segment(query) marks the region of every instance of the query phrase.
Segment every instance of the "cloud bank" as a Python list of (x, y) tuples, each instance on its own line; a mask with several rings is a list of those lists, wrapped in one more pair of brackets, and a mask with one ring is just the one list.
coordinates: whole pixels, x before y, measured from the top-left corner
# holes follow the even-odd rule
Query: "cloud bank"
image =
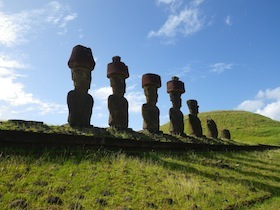
[(199, 0), (191, 1), (190, 3), (186, 4), (179, 0), (158, 0), (156, 4), (160, 5), (164, 4), (168, 9), (168, 17), (164, 24), (157, 30), (151, 30), (148, 34), (148, 38), (155, 37), (160, 37), (171, 38), (176, 36), (180, 34), (186, 36), (191, 35), (199, 31), (203, 28), (204, 24), (204, 20), (201, 16), (201, 12), (199, 7), (203, 2), (203, 0)]
[(56, 1), (53, 1), (40, 8), (29, 11), (24, 11), (15, 14), (5, 13), (2, 11), (0, 11), (0, 45), (3, 45), (7, 47), (11, 47), (22, 44), (27, 41), (27, 34), (34, 32), (34, 28), (39, 28), (38, 26), (44, 25), (49, 24), (47, 25), (52, 25), (57, 27), (57, 34), (63, 34), (67, 32), (67, 26), (69, 22), (77, 18), (77, 14), (72, 12), (68, 6), (60, 3)]
[(4, 53), (17, 46), (21, 45), (29, 41), (28, 36), (32, 33), (38, 32), (44, 28), (42, 27), (53, 26), (57, 29), (57, 34), (62, 35), (67, 32), (67, 25), (77, 17), (76, 13), (71, 12), (71, 8), (56, 1), (53, 1), (43, 6), (43, 7), (28, 11), (22, 11), (18, 13), (5, 13), (4, 10), (5, 5), (0, 1), (0, 44), (1, 48), (0, 55), (0, 118), (5, 119), (24, 116), (29, 118), (33, 116), (42, 115), (53, 113), (59, 114), (60, 113), (66, 113), (67, 109), (66, 105), (62, 105), (51, 102), (47, 102), (35, 96), (31, 93), (26, 92), (24, 83), (18, 81), (19, 78), (26, 77), (26, 75), (18, 72), (24, 70), (28, 70), (29, 64), (22, 62), (18, 57), (16, 58), (10, 53)]
[(268, 117), (275, 120), (280, 120), (280, 87), (277, 87), (273, 89), (260, 90), (252, 100), (246, 100), (239, 104), (235, 109), (248, 111), (260, 114)]
[(31, 112), (35, 112), (40, 115), (44, 115), (50, 113), (66, 113), (66, 106), (53, 103), (45, 102), (40, 99), (36, 97), (31, 93), (27, 93), (24, 89), (25, 88), (24, 84), (16, 81), (20, 77), (25, 77), (25, 75), (16, 73), (18, 72), (16, 71), (26, 68), (25, 65), (16, 60), (0, 54), (0, 113), (0, 117), (8, 116), (12, 113)]

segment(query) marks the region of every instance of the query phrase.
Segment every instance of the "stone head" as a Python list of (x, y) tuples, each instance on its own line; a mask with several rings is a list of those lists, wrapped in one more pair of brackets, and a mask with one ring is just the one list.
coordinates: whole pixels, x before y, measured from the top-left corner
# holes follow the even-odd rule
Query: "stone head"
[(199, 112), (199, 108), (198, 104), (196, 100), (188, 100), (187, 103), (190, 113), (190, 114), (195, 115), (197, 115)]
[(68, 62), (68, 65), (70, 69), (79, 67), (90, 70), (91, 71), (94, 69), (95, 65), (95, 63), (94, 58), (93, 58), (91, 49), (83, 46), (81, 45), (76, 45), (72, 50), (72, 52)]
[(180, 109), (182, 105), (181, 98), (181, 93), (177, 92), (170, 92), (169, 95), (170, 95), (170, 99), (172, 103), (172, 107), (175, 108)]
[(113, 93), (117, 95), (124, 95), (126, 87), (125, 80), (125, 79), (129, 77), (128, 67), (124, 64), (126, 63), (121, 62), (121, 57), (119, 56), (115, 56), (113, 57), (112, 58), (112, 62), (107, 65), (107, 76), (110, 80), (110, 84), (113, 90)]
[(69, 68), (71, 69), (72, 79), (74, 82), (75, 89), (78, 90), (87, 92), (90, 87), (91, 79), (91, 72), (94, 68), (95, 67), (95, 63), (94, 58), (93, 58), (91, 49), (83, 46), (81, 45), (76, 45), (72, 50), (71, 56), (70, 57), (68, 63)]
[(74, 81), (74, 85), (75, 89), (80, 91), (82, 92), (86, 92), (90, 89), (91, 79), (91, 71), (88, 70), (83, 68), (73, 68), (72, 70), (71, 68), (72, 80)]
[(112, 87), (113, 93), (113, 94), (118, 95), (122, 95), (122, 97), (125, 93), (126, 88), (125, 77), (123, 75), (117, 74), (112, 74), (110, 78), (110, 86)]
[(171, 80), (166, 83), (167, 87), (167, 94), (168, 92), (170, 96), (170, 100), (172, 101), (173, 108), (180, 108), (181, 106), (181, 93), (182, 95), (185, 91), (184, 83), (180, 81), (178, 77), (175, 76), (171, 78), (173, 79)]
[(142, 77), (142, 88), (144, 89), (144, 93), (146, 97), (147, 103), (155, 105), (157, 103), (158, 97), (157, 89), (160, 87), (161, 87), (161, 79), (159, 75), (148, 73), (149, 74), (144, 74)]
[(158, 101), (158, 97), (157, 88), (156, 86), (148, 85), (143, 87), (144, 89), (144, 93), (146, 97), (146, 100), (148, 104), (156, 105), (157, 101)]

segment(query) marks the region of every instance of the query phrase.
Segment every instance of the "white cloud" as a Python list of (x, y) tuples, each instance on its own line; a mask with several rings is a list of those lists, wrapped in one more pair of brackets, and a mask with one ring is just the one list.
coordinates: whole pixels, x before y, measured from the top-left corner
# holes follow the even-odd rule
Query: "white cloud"
[(176, 2), (176, 0), (157, 0), (157, 3), (161, 4), (160, 3), (166, 4), (170, 4)]
[[(139, 91), (134, 91), (135, 85), (131, 85), (126, 88), (126, 93), (124, 97), (126, 98), (129, 104), (129, 112), (141, 112), (141, 107), (144, 102), (145, 104), (145, 97), (143, 92)], [(107, 111), (107, 102), (109, 95), (113, 94), (112, 93), (112, 88), (108, 86), (109, 87), (103, 87), (90, 91), (90, 95), (91, 93), (93, 97), (96, 102), (98, 101), (102, 103), (103, 105), (103, 106), (97, 106), (100, 108), (98, 109), (103, 109), (103, 111)], [(104, 106), (105, 105), (106, 103), (106, 106)]]
[[(176, 35), (181, 34), (185, 36), (191, 35), (199, 31), (203, 28), (204, 22), (204, 21), (201, 17), (199, 6), (203, 1), (201, 0), (195, 0), (188, 4), (189, 5), (185, 5), (184, 4), (184, 8), (179, 11), (177, 11), (178, 9), (174, 7), (174, 3), (178, 3), (180, 1), (159, 1), (159, 2), (167, 4), (169, 7), (173, 7), (169, 10), (171, 11), (166, 21), (161, 27), (159, 30), (155, 31), (153, 30), (149, 32), (148, 37), (166, 37), (168, 38), (178, 36)], [(183, 8), (180, 4), (179, 8)]]
[(166, 6), (167, 6), (167, 10), (172, 13), (175, 13), (178, 9), (179, 8), (182, 6), (183, 2), (183, 0), (157, 0), (157, 5), (162, 5), (162, 4)]
[(268, 104), (264, 107), (262, 109), (258, 109), (256, 112), (256, 113), (272, 118), (270, 119), (280, 120), (280, 101), (275, 101), (277, 102), (273, 102)]
[(176, 76), (180, 78), (184, 77), (191, 72), (191, 67), (190, 65), (186, 65), (185, 67), (175, 69), (171, 71), (166, 71), (165, 74), (166, 75), (169, 77), (170, 77), (170, 79), (174, 76)]
[(275, 100), (280, 100), (280, 87), (278, 87), (274, 89), (267, 89), (264, 91), (260, 90), (257, 95), (258, 98), (265, 98)]
[[(18, 72), (20, 71), (28, 69), (28, 64), (21, 62), (19, 58), (12, 58), (16, 56), (7, 55), (0, 52), (0, 116), (1, 118), (24, 117), (28, 118), (40, 115), (67, 113), (67, 106), (41, 100), (40, 98), (35, 96), (31, 93), (26, 92), (24, 83), (18, 81), (18, 77), (26, 77), (26, 75)], [(22, 11), (18, 13), (4, 13), (4, 6), (0, 0), (0, 45), (3, 45), (2, 49), (9, 48), (22, 44), (28, 41), (27, 35), (38, 32), (48, 26), (55, 26), (59, 33), (67, 31), (67, 24), (78, 16), (76, 13), (72, 13), (69, 7), (56, 1), (53, 1), (40, 8), (26, 11)]]
[(224, 20), (226, 25), (231, 26), (232, 24), (231, 16), (229, 14)]
[(234, 64), (221, 63), (217, 63), (210, 66), (210, 71), (214, 73), (223, 73), (224, 71), (232, 69), (233, 65)]
[(132, 92), (128, 92), (125, 96), (128, 101), (129, 105), (129, 112), (141, 113), (141, 108), (143, 103), (144, 105), (145, 101), (145, 96), (143, 92), (141, 91), (136, 91)]
[(0, 44), (2, 44), (9, 47), (20, 44), (26, 41), (24, 37), (30, 28), (30, 21), (28, 17), (27, 13), (21, 13), (13, 15), (4, 14), (4, 13), (0, 11)]
[(251, 112), (255, 112), (262, 107), (264, 103), (263, 102), (262, 100), (246, 100), (244, 101), (236, 107), (236, 109), (241, 110), (249, 111)]
[(105, 86), (107, 87), (103, 87), (96, 89), (90, 91), (90, 95), (91, 93), (92, 95), (94, 99), (94, 100), (98, 100), (102, 101), (102, 102), (107, 104), (107, 100), (110, 94), (111, 96), (112, 92), (112, 88), (109, 86)]
[(57, 26), (58, 30), (58, 34), (64, 34), (67, 30), (66, 25), (71, 21), (77, 18), (77, 14), (72, 12), (68, 6), (55, 1), (52, 1), (43, 7), (38, 9), (36, 9), (29, 11), (23, 11), (19, 13), (13, 14), (4, 13), (3, 11), (0, 11), (0, 44), (5, 45), (3, 46), (10, 47), (19, 45), (27, 41), (26, 35), (30, 33), (34, 33), (34, 29), (41, 27), (36, 27), (47, 23), (48, 24)]
[[(25, 87), (22, 83), (16, 82), (16, 78), (24, 76), (16, 71), (26, 67), (25, 65), (16, 60), (10, 58), (6, 55), (0, 55), (0, 114), (1, 117), (5, 116), (9, 118), (16, 113), (31, 112), (36, 113), (40, 115), (44, 115), (50, 113), (66, 113), (66, 106), (53, 103), (45, 102), (36, 97), (32, 93), (28, 93), (25, 91)], [(2, 108), (5, 107), (5, 109)]]
[(280, 87), (276, 87), (278, 88), (271, 89), (261, 90), (258, 92), (253, 100), (247, 100), (239, 104), (236, 108), (238, 110), (242, 110), (254, 112), (262, 115), (266, 116), (275, 120), (280, 120)]

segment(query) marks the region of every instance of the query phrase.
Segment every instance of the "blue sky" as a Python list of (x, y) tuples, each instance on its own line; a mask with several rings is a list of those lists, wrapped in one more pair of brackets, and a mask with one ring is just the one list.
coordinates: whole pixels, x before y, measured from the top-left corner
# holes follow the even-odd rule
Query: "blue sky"
[(186, 93), (182, 94), (182, 113), (189, 114), (186, 102), (189, 98), (198, 100), (201, 112), (217, 110), (245, 110), (261, 114), (280, 121), (280, 20), (280, 1), (276, 0), (130, 0), (85, 0), (81, 1), (67, 0), (50, 1), (24, 0), (18, 1), (0, 0), (0, 120), (13, 119), (38, 120), (58, 126), (67, 122), (66, 94), (74, 88), (67, 62), (74, 45), (80, 44), (91, 48), (96, 62), (92, 77), (90, 93), (95, 100), (91, 122), (96, 127), (108, 127), (108, 119), (107, 98), (112, 92), (106, 73), (107, 65), (116, 54), (120, 56), (129, 69), (130, 77), (126, 80), (127, 88), (125, 96), (129, 102), (129, 127), (139, 131), (142, 127), (141, 105), (146, 102), (141, 84), (141, 76), (147, 72), (161, 75), (162, 87), (158, 90), (159, 96), (157, 105), (160, 110), (160, 124), (166, 123), (169, 119), (168, 113), (171, 103), (166, 90), (166, 83), (173, 76), (178, 76), (185, 84)]

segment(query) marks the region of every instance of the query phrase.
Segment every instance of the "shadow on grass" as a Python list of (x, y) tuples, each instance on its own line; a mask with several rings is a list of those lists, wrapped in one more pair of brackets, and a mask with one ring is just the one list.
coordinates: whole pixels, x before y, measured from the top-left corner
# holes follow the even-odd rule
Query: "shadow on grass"
[[(168, 152), (142, 152), (128, 151), (124, 152), (120, 150), (109, 150), (101, 149), (97, 150), (87, 149), (83, 147), (57, 148), (39, 149), (41, 148), (31, 148), (25, 149), (18, 147), (0, 148), (0, 157), (3, 158), (13, 156), (24, 157), (24, 161), (31, 162), (40, 159), (43, 161), (61, 163), (62, 165), (65, 160), (77, 163), (84, 160), (90, 160), (94, 162), (101, 161), (104, 157), (108, 157), (112, 158), (116, 157), (120, 154), (124, 154), (130, 157), (135, 157), (148, 161), (152, 160), (154, 163), (164, 167), (169, 170), (178, 171), (185, 173), (189, 173), (215, 181), (221, 180), (230, 183), (237, 183), (252, 189), (266, 192), (272, 196), (270, 197), (280, 197), (280, 178), (278, 177), (279, 171), (269, 168), (270, 165), (275, 167), (279, 164), (271, 163), (271, 161), (260, 160), (261, 156), (257, 159), (252, 157), (252, 153), (248, 152), (241, 152), (237, 153), (231, 152), (225, 153), (227, 152), (210, 152), (206, 153), (200, 152), (194, 152), (190, 151), (185, 153), (181, 152), (174, 153)], [(232, 171), (231, 175), (225, 175), (221, 173), (215, 173), (215, 169), (222, 170)], [(231, 163), (237, 163), (243, 164), (241, 168), (232, 166)], [(264, 173), (258, 173), (254, 171), (254, 167), (263, 172)], [(194, 164), (201, 165), (201, 168), (192, 166)], [(254, 162), (258, 164), (258, 166), (254, 166)], [(247, 156), (251, 156), (248, 159)], [(276, 182), (275, 184), (270, 182)]]
[[(222, 180), (229, 183), (237, 183), (246, 186), (250, 189), (254, 191), (259, 190), (264, 191), (270, 194), (270, 196), (266, 196), (255, 201), (249, 202), (244, 202), (244, 204), (238, 204), (230, 206), (230, 209), (240, 208), (242, 206), (251, 206), (258, 202), (262, 202), (266, 199), (273, 197), (280, 197), (280, 178), (278, 177), (279, 171), (277, 170), (273, 170), (269, 171), (274, 175), (264, 175), (267, 170), (267, 166), (271, 163), (264, 161), (256, 161), (264, 166), (258, 168), (262, 170), (263, 174), (262, 174), (247, 170), (246, 166), (241, 167), (244, 169), (232, 167), (226, 164), (220, 164), (224, 161), (220, 154), (215, 160), (213, 153), (199, 153), (194, 154), (197, 157), (189, 157), (183, 154), (181, 155), (179, 154), (170, 156), (171, 160), (168, 159), (168, 156), (163, 156), (154, 154), (150, 156), (153, 160), (165, 167), (171, 170), (178, 171), (186, 173), (190, 173), (213, 180), (213, 181)], [(227, 176), (222, 175), (218, 173), (210, 173), (206, 171), (216, 170), (215, 169), (219, 170), (224, 169), (228, 171), (232, 171), (231, 175)], [(224, 162), (236, 161), (234, 153), (223, 153), (227, 158)], [(202, 165), (208, 169), (202, 169), (200, 170), (196, 168), (191, 166), (189, 163)], [(250, 170), (254, 170), (253, 162), (249, 159), (247, 164), (250, 168)], [(206, 162), (202, 160), (209, 158), (209, 154), (214, 162)], [(278, 182), (272, 185), (271, 181)], [(247, 158), (242, 158), (243, 161)], [(219, 159), (219, 164), (216, 164)], [(232, 158), (228, 159), (230, 155)], [(230, 154), (229, 156), (226, 154)]]

